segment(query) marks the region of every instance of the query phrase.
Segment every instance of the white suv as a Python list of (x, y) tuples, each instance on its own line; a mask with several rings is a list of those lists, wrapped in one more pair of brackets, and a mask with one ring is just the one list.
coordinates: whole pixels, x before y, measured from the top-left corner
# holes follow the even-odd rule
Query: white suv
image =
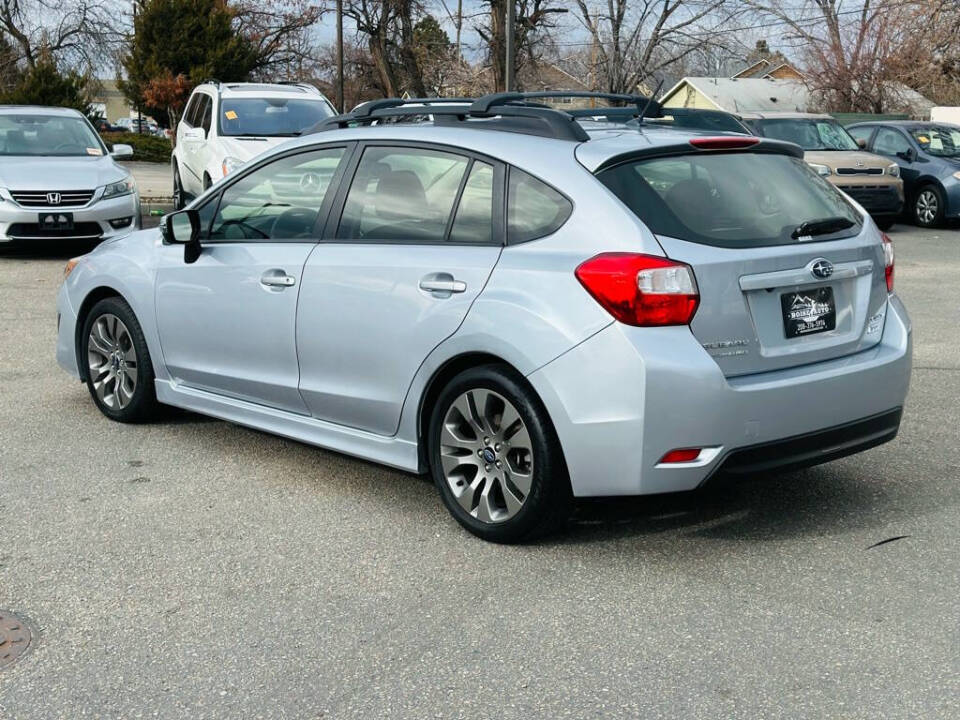
[(218, 180), (253, 157), (301, 133), (315, 124), (335, 114), (333, 106), (319, 90), (308, 84), (223, 83), (212, 81), (199, 85), (193, 92), (176, 130), (176, 145), (172, 157), (174, 205), (179, 209)]

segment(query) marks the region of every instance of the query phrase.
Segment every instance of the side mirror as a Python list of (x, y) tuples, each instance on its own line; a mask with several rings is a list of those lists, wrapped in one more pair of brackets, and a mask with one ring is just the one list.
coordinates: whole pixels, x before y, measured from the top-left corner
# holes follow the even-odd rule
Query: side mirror
[(201, 251), (201, 246), (199, 239), (201, 228), (199, 214), (195, 209), (189, 208), (164, 216), (162, 227), (163, 240), (167, 244), (182, 244), (184, 248), (184, 262), (188, 264), (195, 262), (199, 258)]
[(866, 149), (867, 145), (866, 139), (860, 138), (856, 140), (857, 144), (860, 149)]
[(114, 159), (128, 159), (133, 157), (134, 152), (132, 146), (125, 144), (118, 144), (113, 145), (110, 154)]
[(196, 141), (204, 141), (206, 138), (205, 130), (201, 127), (186, 128), (183, 135), (183, 140)]
[(907, 150), (896, 153), (896, 156), (908, 162), (912, 162), (917, 158), (914, 151), (912, 148)]

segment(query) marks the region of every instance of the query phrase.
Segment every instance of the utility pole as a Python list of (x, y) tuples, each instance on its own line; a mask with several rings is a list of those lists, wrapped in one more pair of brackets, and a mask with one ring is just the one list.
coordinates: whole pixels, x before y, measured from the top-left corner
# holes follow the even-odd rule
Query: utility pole
[(506, 50), (505, 67), (505, 89), (508, 93), (515, 89), (514, 65), (515, 63), (515, 0), (507, 0), (505, 50)]
[(336, 98), (337, 110), (341, 113), (345, 113), (344, 100), (344, 58), (343, 35), (343, 13), (342, 0), (336, 0), (336, 19), (337, 29), (336, 52), (337, 57)]

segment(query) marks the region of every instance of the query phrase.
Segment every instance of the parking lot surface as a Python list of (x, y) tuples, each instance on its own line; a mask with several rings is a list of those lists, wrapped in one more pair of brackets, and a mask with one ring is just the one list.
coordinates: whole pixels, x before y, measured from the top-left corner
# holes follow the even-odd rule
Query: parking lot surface
[(66, 255), (0, 255), (0, 608), (27, 618), (34, 632), (30, 652), (0, 673), (0, 718), (158, 717), (223, 718), (544, 718), (616, 716), (654, 718), (952, 718), (960, 716), (960, 429), (960, 231), (920, 231), (896, 226), (896, 283), (915, 321), (915, 369), (901, 434), (893, 443), (819, 468), (678, 496), (583, 504), (567, 533), (532, 545), (507, 547), (482, 543), (456, 526), (427, 480), (199, 416), (173, 412), (163, 422), (137, 427), (112, 423), (98, 413), (84, 388), (54, 363), (55, 295)]

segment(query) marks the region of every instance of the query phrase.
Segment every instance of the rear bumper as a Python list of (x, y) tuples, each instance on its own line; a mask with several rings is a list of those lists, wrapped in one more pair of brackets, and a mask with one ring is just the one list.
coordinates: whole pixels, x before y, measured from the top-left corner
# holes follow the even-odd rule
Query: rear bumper
[(727, 476), (738, 476), (777, 471), (781, 472), (800, 469), (831, 461), (869, 449), (894, 439), (898, 433), (903, 408), (896, 409), (860, 420), (798, 436), (731, 451), (722, 459), (708, 479)]
[[(576, 496), (630, 495), (695, 489), (721, 468), (729, 472), (782, 469), (777, 463), (764, 468), (767, 456), (783, 455), (783, 467), (824, 462), (893, 438), (892, 418), (904, 404), (909, 384), (912, 350), (910, 321), (902, 304), (894, 294), (890, 299), (881, 341), (866, 351), (824, 362), (749, 376), (727, 378), (686, 327), (660, 328), (633, 328), (614, 323), (528, 377), (546, 406), (561, 442)], [(664, 465), (658, 462), (670, 449), (704, 447), (697, 461)], [(878, 435), (870, 430), (870, 418), (885, 417)], [(854, 437), (843, 440), (843, 427), (853, 428)]]

